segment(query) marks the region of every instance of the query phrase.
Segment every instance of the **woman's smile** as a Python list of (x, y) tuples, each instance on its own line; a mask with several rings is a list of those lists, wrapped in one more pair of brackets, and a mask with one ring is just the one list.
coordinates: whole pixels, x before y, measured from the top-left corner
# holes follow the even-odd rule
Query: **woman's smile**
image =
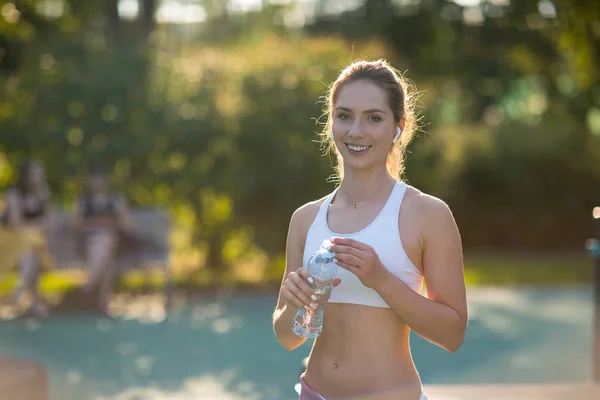
[(344, 143), (351, 154), (364, 154), (373, 146), (369, 145), (358, 145), (356, 144)]

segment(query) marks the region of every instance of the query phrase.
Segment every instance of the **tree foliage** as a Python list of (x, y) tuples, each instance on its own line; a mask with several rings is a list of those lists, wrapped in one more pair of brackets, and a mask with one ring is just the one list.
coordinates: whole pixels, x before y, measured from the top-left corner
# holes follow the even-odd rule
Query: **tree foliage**
[[(194, 243), (207, 250), (207, 266), (217, 267), (236, 261), (224, 253), (236, 242), (238, 257), (256, 246), (274, 258), (283, 251), (290, 214), (300, 205), (330, 193), (331, 160), (323, 156), (316, 135), (323, 110), (322, 95), (345, 64), (356, 58), (388, 58), (422, 90), (423, 131), (409, 149), (407, 177), (410, 183), (451, 203), (467, 248), (550, 249), (579, 247), (589, 232), (589, 211), (600, 196), (600, 146), (599, 7), (595, 2), (573, 1), (510, 2), (486, 1), (468, 10), (451, 1), (365, 1), (358, 9), (327, 15), (327, 0), (320, 0), (315, 18), (299, 29), (281, 24), (293, 5), (266, 5), (262, 10), (243, 14), (230, 13), (219, 1), (203, 2), (208, 20), (198, 25), (159, 24), (152, 18), (159, 4), (153, 0), (144, 0), (137, 19), (120, 19), (116, 1), (5, 1), (0, 1), (0, 151), (12, 165), (30, 153), (44, 160), (57, 203), (67, 205), (79, 189), (79, 178), (92, 161), (102, 160), (113, 166), (114, 186), (125, 193), (134, 205), (160, 204), (169, 207), (192, 228)], [(11, 179), (10, 168), (0, 173), (0, 185), (6, 186)]]

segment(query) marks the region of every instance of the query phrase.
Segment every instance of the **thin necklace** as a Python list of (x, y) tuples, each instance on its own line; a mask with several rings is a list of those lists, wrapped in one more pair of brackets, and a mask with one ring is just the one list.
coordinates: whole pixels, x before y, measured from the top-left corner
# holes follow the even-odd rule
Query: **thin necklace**
[(352, 205), (353, 209), (356, 209), (357, 205), (368, 199), (374, 195), (376, 193), (386, 186), (386, 183), (384, 183), (377, 189), (363, 199), (358, 202), (352, 202), (349, 198), (347, 191), (346, 186), (344, 186), (344, 193), (347, 199), (348, 200), (349, 200)]

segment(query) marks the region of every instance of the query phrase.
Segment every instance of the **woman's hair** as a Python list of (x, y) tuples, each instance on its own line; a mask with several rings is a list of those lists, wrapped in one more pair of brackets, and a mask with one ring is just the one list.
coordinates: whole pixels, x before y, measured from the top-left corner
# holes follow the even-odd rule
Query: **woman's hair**
[(327, 154), (335, 153), (337, 162), (334, 180), (339, 181), (343, 176), (343, 160), (332, 138), (332, 129), (333, 111), (341, 88), (348, 83), (364, 80), (373, 83), (386, 93), (388, 104), (393, 113), (396, 127), (404, 119), (405, 125), (399, 140), (392, 145), (392, 149), (387, 160), (387, 167), (392, 176), (399, 179), (403, 176), (406, 149), (417, 131), (418, 120), (416, 116), (415, 105), (418, 94), (414, 85), (400, 73), (396, 70), (385, 60), (378, 60), (374, 61), (356, 61), (345, 68), (328, 90), (326, 101), (326, 111), (327, 119), (324, 129), (321, 133), (321, 141)]
[(20, 164), (16, 181), (15, 186), (20, 193), (24, 195), (30, 193), (33, 189), (30, 180), (31, 173), (35, 166), (42, 166), (39, 160), (31, 158), (27, 158)]

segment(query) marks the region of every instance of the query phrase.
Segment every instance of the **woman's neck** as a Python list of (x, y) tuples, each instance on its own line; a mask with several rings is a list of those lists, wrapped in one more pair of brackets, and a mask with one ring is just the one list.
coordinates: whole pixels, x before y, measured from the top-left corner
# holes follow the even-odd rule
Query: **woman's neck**
[(366, 171), (359, 171), (347, 169), (344, 170), (344, 176), (340, 188), (347, 197), (349, 202), (355, 204), (364, 200), (371, 195), (377, 192), (381, 192), (383, 187), (390, 186), (396, 181), (391, 175), (385, 166), (376, 170)]

